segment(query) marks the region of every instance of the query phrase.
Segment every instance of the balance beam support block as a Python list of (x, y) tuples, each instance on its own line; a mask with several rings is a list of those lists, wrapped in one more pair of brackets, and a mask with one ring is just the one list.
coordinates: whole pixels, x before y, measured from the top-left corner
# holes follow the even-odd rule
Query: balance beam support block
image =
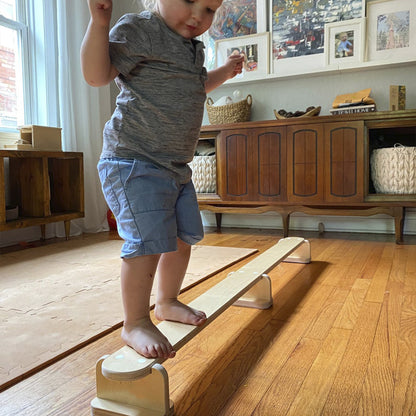
[(167, 371), (162, 365), (156, 364), (151, 368), (151, 373), (142, 378), (125, 382), (115, 381), (104, 377), (102, 373), (102, 364), (108, 355), (101, 358), (96, 365), (96, 374), (97, 396), (91, 401), (92, 414), (96, 416), (173, 416), (174, 412), (173, 402), (169, 398), (169, 383)]
[(235, 306), (257, 308), (255, 309), (266, 309), (270, 308), (273, 304), (271, 280), (267, 274), (263, 274), (261, 279), (249, 290), (240, 298), (233, 304)]

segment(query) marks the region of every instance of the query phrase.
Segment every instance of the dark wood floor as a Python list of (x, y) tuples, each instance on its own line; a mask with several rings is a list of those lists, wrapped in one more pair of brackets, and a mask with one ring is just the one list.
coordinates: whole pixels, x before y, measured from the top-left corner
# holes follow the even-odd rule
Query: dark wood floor
[[(405, 237), (405, 245), (395, 245), (394, 236), (346, 234), (292, 233), (310, 239), (312, 250), (312, 263), (307, 265), (283, 263), (269, 273), (273, 286), (274, 307), (263, 311), (232, 306), (178, 352), (175, 358), (164, 363), (170, 378), (171, 399), (175, 402), (176, 415), (186, 416), (311, 415), (375, 415), (416, 415), (416, 237)], [(95, 363), (98, 358), (121, 347), (120, 334), (117, 330), (0, 393), (0, 416), (9, 416), (86, 416), (90, 414), (90, 402), (95, 396)], [(281, 235), (280, 230), (223, 229), (221, 234), (209, 229), (202, 244), (255, 248), (262, 252), (277, 242)], [(245, 263), (247, 259), (200, 284), (180, 296), (184, 302), (190, 301)], [(112, 238), (104, 233), (102, 238)]]

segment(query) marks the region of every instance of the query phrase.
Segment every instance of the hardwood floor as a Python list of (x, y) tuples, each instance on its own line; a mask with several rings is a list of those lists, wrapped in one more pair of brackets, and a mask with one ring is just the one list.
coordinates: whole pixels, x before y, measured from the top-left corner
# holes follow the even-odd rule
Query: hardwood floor
[[(308, 265), (282, 263), (269, 273), (273, 286), (274, 307), (264, 310), (231, 307), (178, 352), (175, 358), (163, 363), (169, 374), (171, 397), (175, 404), (175, 414), (182, 416), (243, 416), (366, 415), (383, 416), (416, 415), (416, 237), (405, 237), (405, 245), (395, 245), (393, 236), (345, 234), (291, 233), (310, 239), (312, 252), (312, 263)], [(86, 416), (90, 414), (90, 401), (95, 395), (95, 363), (98, 358), (121, 347), (120, 330), (116, 330), (25, 380), (0, 393), (0, 416)], [(282, 237), (279, 230), (224, 229), (220, 234), (208, 229), (203, 244), (255, 248), (262, 252)], [(254, 257), (250, 257), (180, 295), (184, 302), (190, 301)]]

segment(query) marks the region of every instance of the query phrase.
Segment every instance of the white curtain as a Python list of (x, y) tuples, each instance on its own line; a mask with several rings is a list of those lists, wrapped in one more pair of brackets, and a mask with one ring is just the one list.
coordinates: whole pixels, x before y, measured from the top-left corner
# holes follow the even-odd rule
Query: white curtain
[[(83, 152), (84, 160), (85, 214), (85, 218), (71, 221), (71, 235), (78, 234), (85, 232), (98, 232), (108, 229), (106, 218), (107, 206), (102, 195), (96, 167), (101, 150), (102, 142), (102, 132), (104, 124), (110, 117), (111, 105), (110, 90), (109, 86), (98, 88), (91, 87), (84, 80), (80, 67), (80, 47), (89, 19), (89, 12), (86, 0), (57, 0), (56, 5), (57, 55), (57, 85), (59, 108), (59, 118), (62, 129), (63, 143), (63, 150)], [(63, 225), (59, 224), (56, 228), (56, 234), (60, 236), (64, 235)]]

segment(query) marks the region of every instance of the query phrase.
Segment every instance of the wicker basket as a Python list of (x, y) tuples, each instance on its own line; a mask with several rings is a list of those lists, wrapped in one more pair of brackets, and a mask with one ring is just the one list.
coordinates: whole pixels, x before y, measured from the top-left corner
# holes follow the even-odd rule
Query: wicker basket
[(377, 193), (398, 194), (412, 194), (416, 193), (416, 147), (407, 147), (396, 144), (393, 148), (383, 148), (377, 149), (372, 152), (370, 164), (371, 164), (371, 173), (374, 186)]
[(249, 121), (251, 116), (252, 96), (249, 94), (245, 99), (238, 102), (225, 105), (221, 106), (213, 106), (213, 100), (209, 97), (208, 97), (206, 105), (209, 122), (212, 124), (223, 124), (240, 122)]
[(216, 193), (216, 156), (214, 155), (212, 156), (194, 156), (194, 159), (188, 164), (192, 170), (192, 180), (194, 184), (195, 189), (197, 193)]

